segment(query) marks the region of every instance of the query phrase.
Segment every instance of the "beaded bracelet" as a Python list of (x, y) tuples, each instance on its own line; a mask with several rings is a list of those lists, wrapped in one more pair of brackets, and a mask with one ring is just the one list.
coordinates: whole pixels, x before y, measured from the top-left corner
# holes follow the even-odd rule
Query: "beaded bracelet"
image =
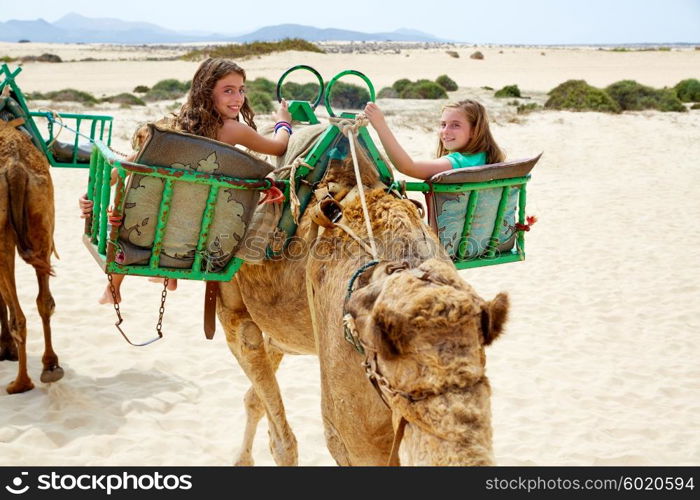
[(284, 129), (289, 133), (287, 134), (292, 135), (292, 129), (291, 124), (285, 121), (280, 121), (275, 124), (274, 129), (275, 134), (280, 129)]

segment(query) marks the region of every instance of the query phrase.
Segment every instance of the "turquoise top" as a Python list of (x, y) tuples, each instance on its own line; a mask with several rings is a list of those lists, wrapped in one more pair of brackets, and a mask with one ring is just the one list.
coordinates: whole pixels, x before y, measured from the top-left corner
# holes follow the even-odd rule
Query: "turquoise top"
[(487, 163), (486, 153), (484, 152), (473, 154), (454, 152), (442, 157), (449, 159), (453, 169), (454, 169), (484, 165)]

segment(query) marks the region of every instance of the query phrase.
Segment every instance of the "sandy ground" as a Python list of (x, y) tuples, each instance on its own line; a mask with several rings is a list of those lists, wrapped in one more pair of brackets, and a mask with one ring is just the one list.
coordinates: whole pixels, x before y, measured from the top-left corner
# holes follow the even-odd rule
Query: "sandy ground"
[[(504, 289), (510, 293), (512, 307), (506, 334), (488, 350), (488, 374), (491, 380), (495, 456), (500, 465), (698, 465), (700, 461), (700, 339), (700, 232), (696, 228), (699, 205), (700, 110), (687, 113), (636, 112), (621, 114), (543, 112), (521, 115), (480, 87), (517, 83), (534, 102), (543, 102), (547, 90), (572, 77), (600, 86), (627, 78), (660, 88), (700, 74), (700, 50), (612, 53), (589, 48), (479, 48), (485, 55), (483, 62), (467, 58), (474, 48), (463, 46), (459, 60), (447, 56), (443, 49), (403, 50), (398, 54), (273, 55), (243, 62), (250, 76), (275, 79), (293, 62), (312, 64), (327, 78), (347, 67), (364, 71), (379, 89), (399, 78), (432, 78), (447, 72), (461, 87), (450, 99), (478, 96), (492, 112), (494, 135), (512, 159), (544, 152), (528, 188), (528, 212), (540, 218), (527, 237), (526, 262), (460, 272), (487, 299)], [(53, 261), (58, 275), (51, 283), (57, 306), (52, 322), (55, 346), (67, 375), (53, 386), (39, 383), (43, 343), (39, 318), (34, 305), (37, 288), (32, 269), (20, 262), (17, 266), (18, 290), (27, 316), (29, 367), (37, 389), (21, 395), (0, 394), (0, 465), (230, 465), (241, 441), (244, 424), (243, 395), (250, 385), (226, 346), (220, 325), (214, 341), (204, 340), (201, 323), (203, 284), (181, 281), (179, 290), (169, 295), (164, 325), (165, 339), (140, 350), (126, 344), (113, 326), (114, 310), (96, 303), (106, 280), (81, 243), (82, 220), (77, 217), (76, 201), (88, 181), (86, 170), (53, 170), (56, 193), (56, 244), (62, 259)], [(174, 61), (128, 60), (136, 51), (121, 54), (115, 47), (103, 49), (107, 62), (27, 63), (18, 81), (26, 92), (75, 87), (98, 95), (129, 91), (138, 84), (151, 85), (162, 78), (190, 79), (197, 64)], [(315, 357), (286, 357), (278, 374), (289, 419), (299, 442), (299, 460), (302, 465), (334, 465), (325, 445), (320, 413), (319, 367)], [(442, 102), (382, 100), (391, 124), (411, 155), (424, 158), (434, 154), (436, 121)], [(154, 335), (160, 286), (130, 277), (123, 286), (125, 330), (137, 340)], [(88, 111), (115, 115), (114, 146), (125, 149), (136, 123), (161, 116), (172, 102), (146, 108), (102, 106)], [(87, 57), (84, 46), (33, 47), (22, 43), (23, 54), (53, 52), (67, 59)], [(264, 420), (255, 439), (254, 456), (257, 464), (272, 465)], [(15, 375), (16, 363), (0, 362), (0, 381), (9, 382)], [(0, 54), (19, 49), (17, 44), (0, 44)]]

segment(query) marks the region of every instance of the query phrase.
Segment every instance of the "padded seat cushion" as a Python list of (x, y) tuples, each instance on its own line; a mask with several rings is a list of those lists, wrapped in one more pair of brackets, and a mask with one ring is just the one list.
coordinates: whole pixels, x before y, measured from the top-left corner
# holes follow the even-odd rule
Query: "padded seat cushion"
[[(61, 162), (72, 162), (73, 158), (73, 144), (59, 141), (55, 141), (51, 146), (50, 149), (55, 159)], [(88, 144), (79, 144), (77, 158), (77, 162), (82, 163), (89, 163), (92, 151), (92, 146)]]

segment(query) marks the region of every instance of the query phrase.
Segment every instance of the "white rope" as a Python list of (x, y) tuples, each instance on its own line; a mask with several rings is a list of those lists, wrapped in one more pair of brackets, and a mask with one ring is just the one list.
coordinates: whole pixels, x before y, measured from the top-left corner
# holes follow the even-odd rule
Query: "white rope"
[(361, 126), (366, 125), (367, 120), (363, 114), (358, 114), (354, 124), (350, 125), (349, 123), (342, 128), (344, 134), (348, 136), (358, 190), (360, 198), (369, 239), (371, 254), (373, 259), (377, 260), (378, 256), (373, 233), (363, 185), (356, 152), (355, 145), (356, 138), (355, 137), (356, 130)]
[(297, 226), (300, 222), (300, 201), (298, 198), (296, 191), (296, 169), (301, 166), (306, 167), (313, 171), (314, 167), (305, 163), (300, 156), (289, 165), (277, 170), (279, 172), (288, 168), (290, 169), (289, 185), (290, 187), (290, 201), (293, 218)]

